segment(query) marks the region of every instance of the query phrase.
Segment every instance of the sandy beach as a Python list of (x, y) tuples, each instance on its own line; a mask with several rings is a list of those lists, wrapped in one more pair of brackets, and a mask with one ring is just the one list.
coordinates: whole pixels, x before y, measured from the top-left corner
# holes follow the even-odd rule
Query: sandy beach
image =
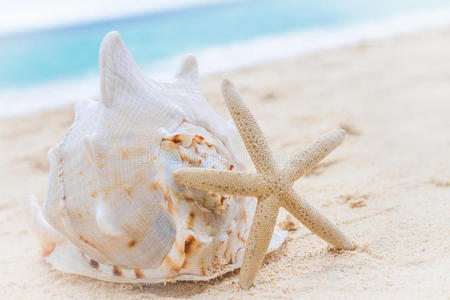
[(38, 113), (33, 115), (0, 120), (0, 271), (2, 299), (169, 299), (176, 298), (209, 299), (216, 297), (221, 299), (378, 298), (395, 298), (442, 299), (450, 297), (450, 221), (448, 215), (450, 207), (450, 27), (403, 36), (270, 63), (202, 78), (203, 90), (211, 105), (225, 118), (229, 116), (220, 92), (221, 79), (228, 78), (234, 82), (267, 135), (272, 148), (288, 152), (299, 151), (325, 132), (340, 127), (347, 129), (348, 135), (341, 146), (295, 185), (296, 190), (339, 225), (358, 244), (355, 251), (335, 251), (282, 210), (277, 225), (290, 230), (287, 242), (277, 251), (268, 255), (252, 289), (244, 291), (239, 288), (237, 271), (208, 282), (187, 282), (140, 286), (109, 283), (56, 271), (42, 259), (37, 239), (28, 229), (22, 210), (22, 201), (30, 194), (35, 194), (43, 202), (46, 196), (48, 175), (47, 150), (61, 140), (73, 120), (73, 107)]

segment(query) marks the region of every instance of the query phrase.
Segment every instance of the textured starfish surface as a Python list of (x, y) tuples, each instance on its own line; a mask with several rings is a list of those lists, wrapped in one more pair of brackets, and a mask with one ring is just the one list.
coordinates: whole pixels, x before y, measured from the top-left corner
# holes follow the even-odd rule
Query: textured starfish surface
[(292, 157), (283, 168), (278, 166), (261, 130), (248, 108), (241, 99), (235, 88), (227, 79), (223, 81), (222, 90), (227, 106), (237, 127), (256, 169), (257, 173), (242, 172), (199, 168), (186, 168), (177, 170), (174, 174), (175, 179), (181, 184), (190, 187), (207, 191), (219, 192), (225, 194), (257, 197), (258, 201), (253, 221), (247, 242), (240, 274), (240, 284), (242, 288), (247, 289), (251, 287), (262, 263), (272, 236), (279, 209), (283, 207), (314, 233), (327, 242), (338, 248), (345, 249), (354, 249), (354, 245), (334, 223), (329, 220), (299, 195), (293, 188), (293, 183), (307, 172), (340, 144), (345, 136), (345, 130), (336, 130), (321, 137), (306, 150)]

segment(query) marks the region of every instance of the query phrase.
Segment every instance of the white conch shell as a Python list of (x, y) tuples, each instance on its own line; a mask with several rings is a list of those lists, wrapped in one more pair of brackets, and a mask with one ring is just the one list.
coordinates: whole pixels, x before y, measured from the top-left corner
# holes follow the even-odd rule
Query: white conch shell
[[(125, 47), (118, 33), (112, 31), (105, 38), (100, 49), (101, 101), (86, 101), (77, 105), (75, 120), (62, 142), (49, 151), (50, 177), (48, 196), (43, 208), (43, 215), (36, 200), (32, 200), (30, 222), (42, 244), (47, 261), (60, 270), (114, 282), (160, 282), (172, 280), (207, 280), (239, 267), (242, 261), (243, 251), (254, 209), (254, 199), (221, 195), (184, 188), (173, 180), (173, 170), (187, 166), (242, 170), (246, 168), (237, 155), (245, 152), (233, 123), (225, 121), (213, 111), (202, 95), (195, 58), (188, 57), (174, 80), (170, 82), (159, 82), (146, 78)], [(276, 248), (284, 241), (285, 235), (276, 235), (271, 248)]]

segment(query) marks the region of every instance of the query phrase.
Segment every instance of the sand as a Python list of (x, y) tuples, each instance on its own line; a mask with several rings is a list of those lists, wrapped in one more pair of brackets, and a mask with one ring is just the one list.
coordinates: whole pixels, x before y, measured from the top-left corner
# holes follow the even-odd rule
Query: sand
[(450, 29), (442, 29), (374, 42), (367, 42), (354, 46), (276, 62), (207, 77), (202, 80), (204, 91), (212, 106), (225, 117), (229, 116), (220, 94), (220, 82), (225, 76), (234, 81), (254, 113), (273, 148), (288, 152), (303, 149), (318, 136), (336, 127), (343, 127), (349, 132), (345, 142), (307, 176), (296, 183), (295, 188), (325, 214), (333, 218), (358, 246), (355, 251), (346, 252), (334, 251), (282, 210), (279, 217), (279, 225), (290, 230), (288, 241), (277, 251), (267, 257), (252, 289), (244, 292), (238, 287), (238, 270), (210, 282), (198, 283), (192, 282), (147, 286), (109, 283), (59, 272), (43, 261), (37, 240), (29, 231), (23, 217), (20, 203), (29, 193), (45, 199), (48, 170), (46, 151), (61, 139), (73, 120), (72, 107), (13, 119), (0, 119), (0, 263), (0, 287), (3, 299), (127, 299), (190, 298), (201, 299), (272, 298), (279, 297), (288, 299), (309, 298), (448, 298), (450, 294), (449, 212), (450, 208)]

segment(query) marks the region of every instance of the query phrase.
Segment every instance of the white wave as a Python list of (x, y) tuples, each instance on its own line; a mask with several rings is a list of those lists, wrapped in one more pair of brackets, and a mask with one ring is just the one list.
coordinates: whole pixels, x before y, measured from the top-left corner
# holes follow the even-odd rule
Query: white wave
[[(200, 70), (202, 75), (244, 67), (276, 59), (292, 57), (314, 52), (360, 43), (360, 42), (377, 40), (405, 34), (420, 30), (450, 26), (450, 8), (433, 11), (405, 14), (378, 21), (368, 22), (332, 28), (313, 29), (276, 36), (268, 36), (247, 41), (218, 47), (214, 47), (194, 52), (199, 61)], [(98, 98), (99, 83), (98, 78), (90, 77), (77, 80), (55, 82), (18, 90), (6, 90), (0, 91), (0, 116), (12, 116), (69, 104), (83, 98)], [(146, 73), (153, 77), (170, 77), (175, 73), (183, 56), (143, 67)]]
[(17, 0), (11, 1), (0, 0), (0, 34), (11, 34), (33, 30), (44, 29), (59, 26), (65, 26), (82, 24), (117, 18), (144, 14), (152, 12), (169, 10), (210, 3), (229, 2), (233, 0), (153, 0), (149, 1), (141, 0), (84, 0), (72, 1), (62, 0), (58, 1), (50, 0)]
[[(304, 30), (276, 36), (267, 36), (243, 42), (204, 49), (193, 53), (199, 61), (203, 74), (206, 74), (249, 66), (276, 59), (293, 57), (319, 51), (360, 43), (366, 41), (380, 40), (421, 30), (450, 26), (450, 7), (430, 11), (401, 14), (380, 20), (328, 28), (319, 28)], [(167, 75), (166, 69), (173, 73), (174, 68), (182, 58), (180, 56), (170, 60), (161, 62), (147, 67), (146, 70), (155, 70), (151, 73), (160, 73)]]

